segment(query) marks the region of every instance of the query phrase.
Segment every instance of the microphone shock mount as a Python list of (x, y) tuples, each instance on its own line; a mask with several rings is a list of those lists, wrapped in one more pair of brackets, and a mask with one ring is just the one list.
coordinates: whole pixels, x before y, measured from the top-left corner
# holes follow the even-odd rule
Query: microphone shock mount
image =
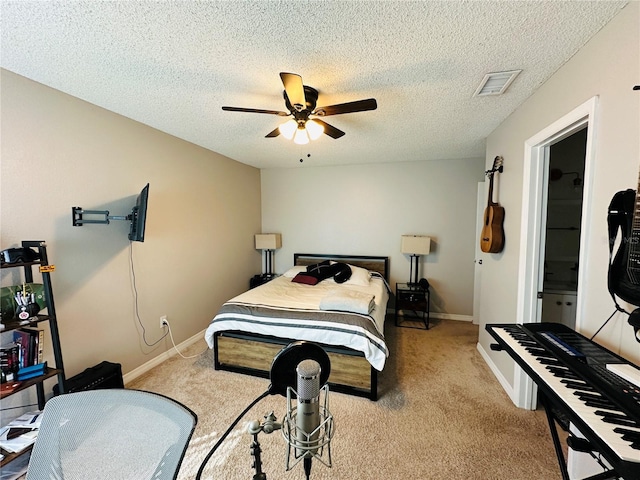
[[(298, 396), (291, 387), (287, 387), (287, 394), (288, 410), (282, 422), (282, 434), (288, 444), (286, 459), (286, 471), (290, 470), (302, 460), (305, 459), (305, 463), (309, 463), (313, 457), (328, 467), (332, 466), (330, 442), (333, 437), (334, 431), (333, 417), (329, 411), (328, 404), (328, 397), (329, 387), (326, 383), (320, 390), (320, 397), (324, 399), (319, 406), (320, 420), (319, 426), (312, 432), (303, 432), (297, 426), (296, 420), (297, 408), (291, 394)], [(293, 462), (291, 452), (294, 451)], [(326, 459), (324, 459), (326, 446)]]

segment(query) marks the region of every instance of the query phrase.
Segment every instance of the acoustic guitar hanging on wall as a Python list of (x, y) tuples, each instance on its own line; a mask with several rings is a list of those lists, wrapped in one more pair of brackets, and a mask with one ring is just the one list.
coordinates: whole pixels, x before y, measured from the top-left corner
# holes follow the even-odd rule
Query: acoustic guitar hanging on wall
[(490, 181), (489, 186), (487, 206), (485, 209), (483, 226), (481, 234), (480, 243), (481, 250), (486, 253), (498, 253), (502, 251), (505, 239), (503, 226), (505, 211), (498, 203), (493, 201), (493, 194), (494, 176), (496, 172), (503, 172), (503, 158), (497, 155), (494, 160), (492, 169), (485, 172)]

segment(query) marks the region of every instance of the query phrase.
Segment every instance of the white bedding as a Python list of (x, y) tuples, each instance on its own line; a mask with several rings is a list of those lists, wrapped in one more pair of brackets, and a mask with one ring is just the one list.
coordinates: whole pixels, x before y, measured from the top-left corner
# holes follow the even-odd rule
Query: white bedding
[[(214, 333), (221, 331), (242, 331), (290, 339), (311, 341), (331, 345), (345, 346), (361, 352), (373, 367), (381, 371), (389, 353), (384, 342), (384, 323), (389, 295), (385, 282), (382, 278), (372, 277), (368, 286), (339, 284), (330, 278), (312, 286), (292, 282), (290, 277), (280, 276), (267, 283), (236, 296), (224, 304), (265, 307), (279, 314), (255, 317), (248, 313), (218, 313), (206, 331), (205, 338), (210, 348), (214, 346)], [(338, 289), (374, 295), (375, 306), (370, 315), (341, 312), (321, 312), (336, 317), (352, 318), (356, 316), (373, 325), (372, 332), (351, 322), (335, 324), (313, 318), (311, 313), (319, 312), (322, 299)], [(304, 318), (304, 312), (309, 312), (309, 319)], [(291, 313), (291, 321), (287, 317), (287, 312)]]

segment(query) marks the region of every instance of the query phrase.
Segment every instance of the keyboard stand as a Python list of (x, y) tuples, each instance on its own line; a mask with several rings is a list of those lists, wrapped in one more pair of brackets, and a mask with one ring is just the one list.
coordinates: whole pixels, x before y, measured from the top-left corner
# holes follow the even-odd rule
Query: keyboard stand
[[(571, 480), (569, 474), (561, 442), (556, 425), (560, 425), (564, 429), (561, 422), (557, 419), (553, 412), (551, 401), (540, 388), (538, 391), (538, 399), (545, 411), (546, 416), (555, 452), (557, 458), (562, 480)], [(613, 480), (622, 478), (613, 468), (591, 476), (582, 478), (581, 480)], [(591, 452), (592, 457), (600, 464), (602, 468), (606, 468), (595, 455)]]
[(559, 437), (556, 426), (556, 421), (552, 411), (551, 406), (545, 394), (539, 391), (538, 398), (544, 409), (548, 423), (555, 451), (563, 480), (570, 480), (568, 472), (567, 466)]
[[(538, 398), (545, 411), (552, 439), (562, 478), (562, 480), (570, 480), (567, 465), (562, 448), (561, 442), (557, 431), (556, 424), (561, 425), (561, 422), (557, 421), (548, 398), (543, 392), (539, 390)], [(587, 477), (582, 478), (581, 480), (613, 480), (622, 478), (615, 470), (610, 469), (603, 472)], [(604, 468), (606, 467), (592, 454), (598, 463)]]

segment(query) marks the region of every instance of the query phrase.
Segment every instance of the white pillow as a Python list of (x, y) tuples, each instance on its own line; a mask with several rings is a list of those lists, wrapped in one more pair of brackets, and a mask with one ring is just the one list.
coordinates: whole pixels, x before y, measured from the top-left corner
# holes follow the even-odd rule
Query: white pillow
[(350, 278), (343, 284), (349, 285), (369, 286), (370, 280), (370, 272), (366, 269), (349, 264), (350, 269), (351, 267), (352, 274)]
[(302, 272), (306, 272), (306, 266), (294, 266), (285, 272), (282, 276), (291, 278), (295, 277), (298, 273)]

